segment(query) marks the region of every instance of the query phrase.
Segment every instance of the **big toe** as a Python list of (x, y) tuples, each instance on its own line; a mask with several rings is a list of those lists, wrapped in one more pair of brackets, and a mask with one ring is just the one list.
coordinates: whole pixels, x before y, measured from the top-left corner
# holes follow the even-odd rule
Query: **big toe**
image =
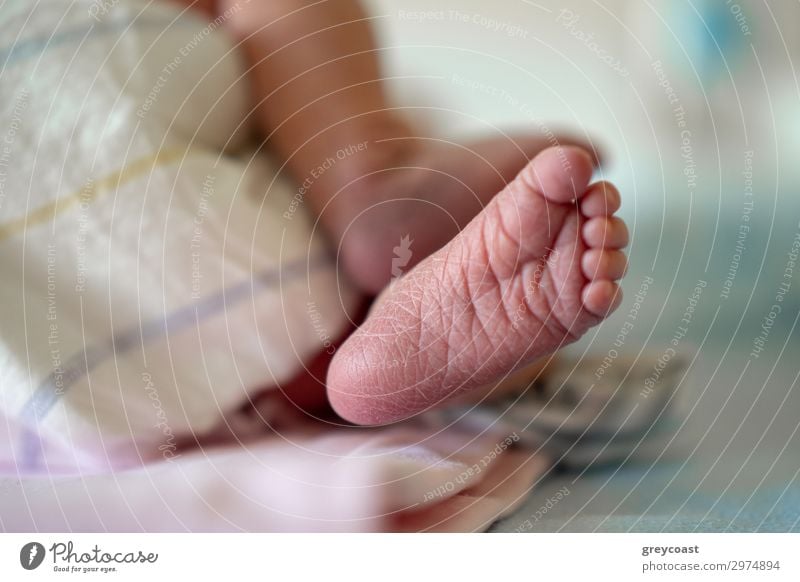
[(487, 264), (502, 279), (513, 277), (526, 263), (533, 263), (550, 254), (556, 241), (565, 239), (565, 219), (576, 214), (577, 208), (574, 202), (586, 196), (593, 171), (593, 159), (584, 149), (573, 146), (552, 147), (537, 155), (502, 192), (495, 197), (485, 210), (459, 237), (463, 244), (484, 249), (487, 255)]
[(560, 146), (546, 149), (536, 156), (532, 162), (522, 170), (520, 177), (534, 190), (552, 202), (559, 203), (568, 203), (580, 198), (585, 194), (593, 172), (593, 158), (585, 149), (575, 146)]

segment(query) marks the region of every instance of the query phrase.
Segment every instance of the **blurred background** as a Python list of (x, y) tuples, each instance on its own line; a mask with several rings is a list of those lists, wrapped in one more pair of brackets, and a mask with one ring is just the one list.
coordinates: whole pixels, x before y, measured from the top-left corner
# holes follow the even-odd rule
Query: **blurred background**
[[(543, 134), (565, 129), (594, 139), (607, 161), (597, 177), (616, 181), (624, 197), (622, 214), (631, 228), (631, 270), (624, 286), (626, 298), (618, 313), (570, 351), (605, 356), (632, 309), (638, 314), (621, 350), (635, 358), (644, 353), (662, 353), (670, 345), (691, 364), (670, 404), (672, 418), (661, 443), (647, 438), (623, 466), (558, 477), (543, 484), (516, 516), (496, 526), (500, 530), (759, 530), (800, 530), (800, 390), (796, 384), (800, 367), (800, 263), (796, 263), (800, 240), (800, 93), (796, 62), (800, 54), (800, 5), (796, 2), (701, 0), (652, 1), (448, 0), (370, 1), (396, 103), (440, 136), (455, 137), (474, 132), (525, 130)], [(560, 487), (571, 487), (572, 494), (531, 526), (520, 526)]]

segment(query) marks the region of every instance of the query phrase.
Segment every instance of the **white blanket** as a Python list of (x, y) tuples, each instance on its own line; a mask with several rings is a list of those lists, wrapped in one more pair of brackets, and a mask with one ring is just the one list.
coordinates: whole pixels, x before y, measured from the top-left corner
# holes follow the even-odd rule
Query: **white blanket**
[(205, 22), (168, 4), (128, 1), (115, 3), (99, 22), (91, 17), (93, 2), (52, 2), (19, 2), (5, 10), (4, 37), (15, 41), (6, 49), (2, 88), (3, 127), (13, 127), (0, 216), (0, 253), (4, 275), (0, 291), (0, 355), (3, 389), (0, 406), (7, 416), (35, 426), (37, 434), (103, 463), (109, 451), (132, 451), (147, 457), (174, 434), (205, 431), (257, 389), (287, 382), (332, 337), (342, 333), (355, 296), (318, 240), (311, 245), (311, 223), (301, 210), (285, 219), (294, 191), (288, 183), (278, 178), (266, 155), (247, 146), (249, 102), (241, 62), (220, 25)]
[(8, 530), (228, 530), (285, 530), (482, 529), (514, 505), (548, 465), (545, 457), (511, 450), (518, 438), (504, 433), (430, 429), (415, 425), (369, 432), (301, 421), (244, 442), (188, 451), (178, 443), (209, 432), (257, 392), (286, 383), (346, 328), (346, 313), (358, 300), (319, 240), (312, 243), (312, 226), (301, 201), (265, 155), (248, 144), (251, 123), (243, 67), (220, 21), (208, 22), (168, 4), (143, 0), (20, 2), (4, 5), (0, 129), (5, 128), (0, 181), (0, 382), (0, 469), (7, 477), (0, 491), (0, 528)]

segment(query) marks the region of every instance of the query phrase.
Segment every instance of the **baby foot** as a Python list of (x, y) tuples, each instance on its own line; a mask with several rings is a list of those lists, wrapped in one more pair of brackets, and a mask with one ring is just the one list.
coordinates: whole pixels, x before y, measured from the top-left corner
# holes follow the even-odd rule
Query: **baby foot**
[[(340, 242), (339, 257), (350, 277), (363, 290), (376, 295), (401, 272), (407, 272), (416, 264), (449, 242), (504, 188), (533, 157), (550, 145), (542, 137), (518, 135), (513, 137), (487, 138), (464, 145), (415, 137), (385, 140), (385, 149), (399, 152), (387, 159), (380, 171), (368, 173), (339, 192), (328, 211), (340, 216), (334, 238)], [(560, 135), (558, 144), (580, 144), (579, 140), (572, 140)]]
[(359, 424), (380, 424), (400, 420), (439, 404), (448, 398), (503, 379), (511, 372), (580, 338), (618, 306), (622, 296), (615, 281), (622, 277), (628, 263), (620, 249), (627, 245), (628, 235), (624, 222), (612, 215), (620, 206), (619, 194), (612, 184), (602, 182), (589, 186), (592, 173), (592, 158), (578, 147), (562, 147), (544, 150), (453, 240), (383, 292), (365, 323), (341, 346), (329, 368), (327, 386), (330, 401), (341, 417)]

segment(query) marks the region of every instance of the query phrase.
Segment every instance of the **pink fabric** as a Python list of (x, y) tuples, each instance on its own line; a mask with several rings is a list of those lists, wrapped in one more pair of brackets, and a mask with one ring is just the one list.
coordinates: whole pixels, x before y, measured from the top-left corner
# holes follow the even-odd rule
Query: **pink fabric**
[(0, 527), (5, 531), (471, 531), (486, 529), (493, 521), (513, 510), (550, 465), (548, 458), (516, 447), (515, 437), (494, 432), (475, 435), (453, 426), (439, 430), (412, 423), (377, 429), (336, 427), (319, 422), (300, 421), (288, 429), (229, 444), (183, 450), (171, 458), (126, 469), (61, 474), (66, 464), (55, 465), (51, 474), (25, 475), (10, 450), (3, 450), (3, 469), (8, 478), (0, 480)]

